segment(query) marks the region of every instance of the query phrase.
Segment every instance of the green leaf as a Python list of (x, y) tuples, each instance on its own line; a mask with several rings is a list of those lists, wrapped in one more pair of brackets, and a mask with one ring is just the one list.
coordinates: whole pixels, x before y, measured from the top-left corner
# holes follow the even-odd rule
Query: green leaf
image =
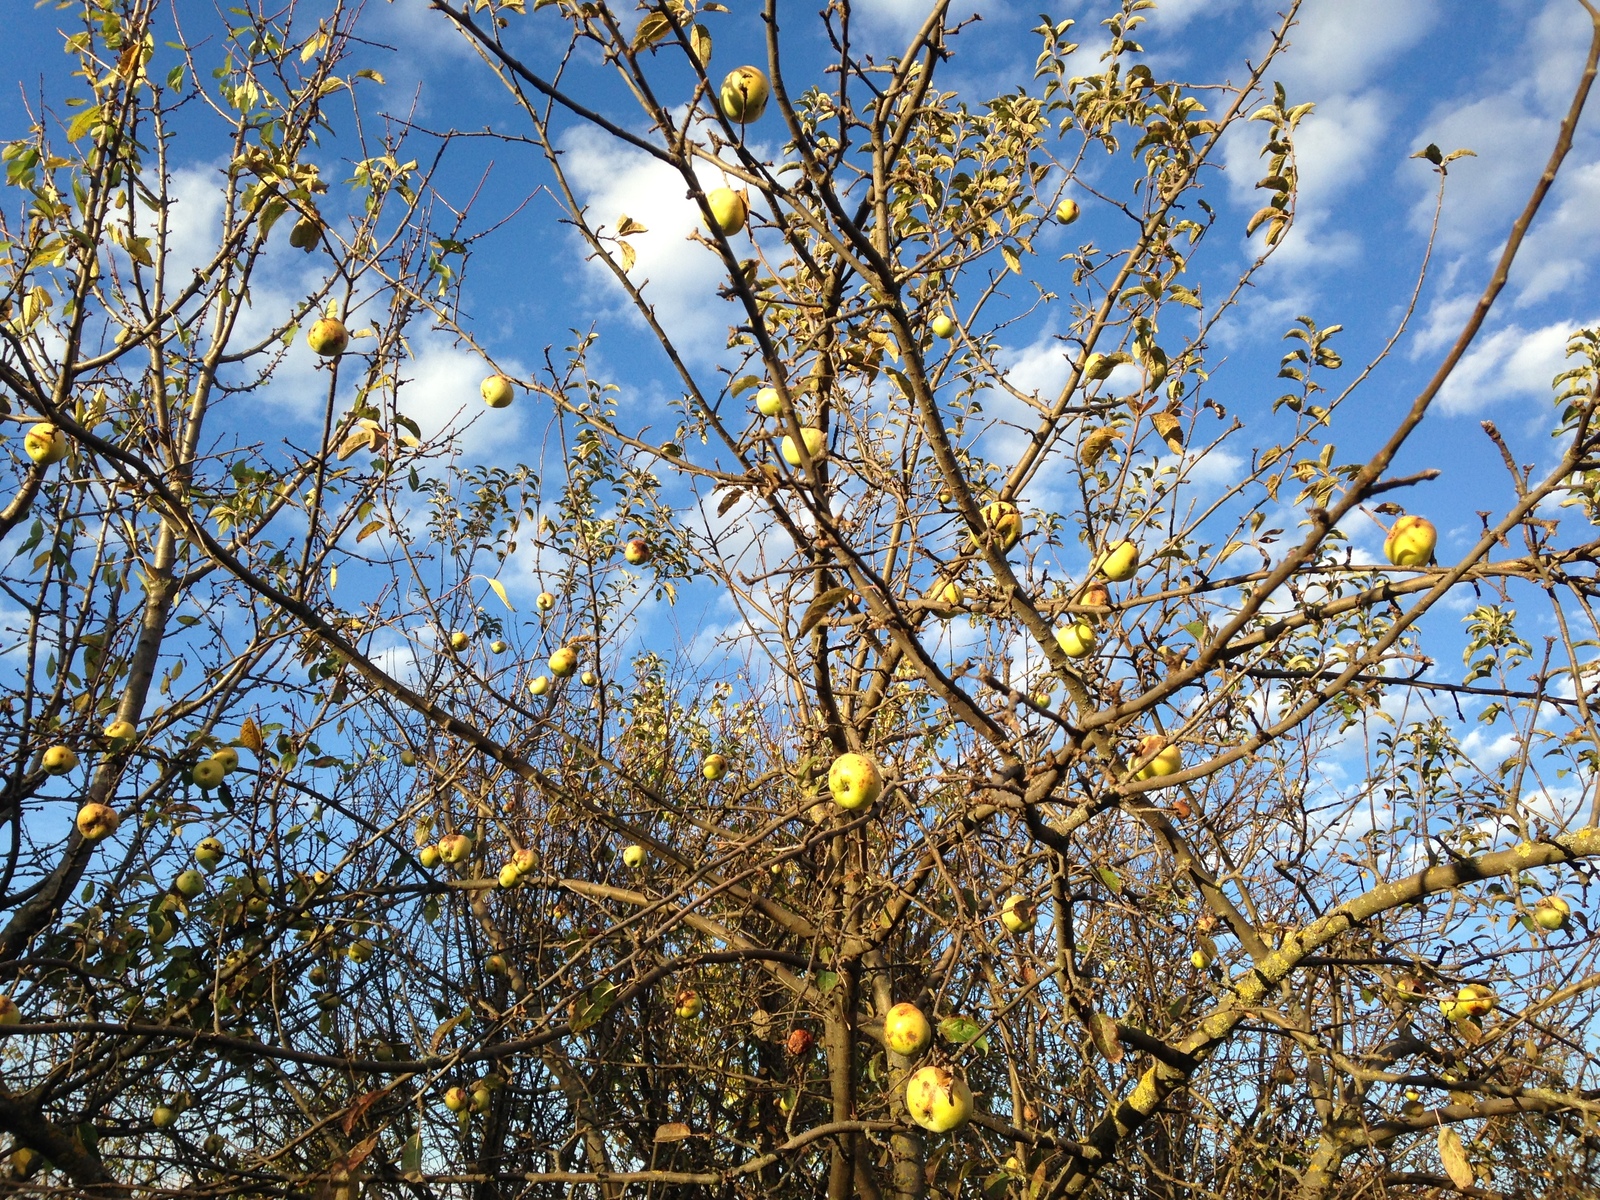
[(988, 1053), (988, 1038), (980, 1035), (983, 1025), (969, 1017), (953, 1016), (941, 1019), (939, 1026), (940, 1035), (948, 1042), (959, 1045), (972, 1044), (982, 1053)]
[(1102, 866), (1097, 872), (1103, 883), (1114, 893), (1119, 893), (1122, 889), (1122, 881), (1116, 871), (1107, 866)]

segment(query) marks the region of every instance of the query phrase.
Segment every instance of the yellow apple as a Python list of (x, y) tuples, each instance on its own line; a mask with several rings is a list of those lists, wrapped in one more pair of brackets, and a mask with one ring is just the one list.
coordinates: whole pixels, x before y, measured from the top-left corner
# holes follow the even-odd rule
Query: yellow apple
[(1491, 988), (1480, 984), (1467, 984), (1462, 987), (1453, 998), (1448, 997), (1440, 1001), (1441, 1014), (1448, 1020), (1454, 1022), (1485, 1015), (1494, 1009), (1497, 1003), (1497, 997)]
[(624, 848), (622, 856), (624, 864), (631, 869), (637, 869), (645, 862), (646, 854), (644, 847), (638, 844), (631, 844)]
[(564, 646), (555, 651), (548, 660), (548, 669), (551, 675), (557, 678), (567, 678), (574, 674), (577, 669), (578, 661), (578, 655), (576, 650), (569, 646)]
[(14, 1026), (21, 1023), (21, 1013), (14, 1001), (9, 995), (0, 994), (0, 1026)]
[(964, 590), (958, 582), (950, 580), (937, 587), (935, 593), (935, 598), (938, 603), (950, 608), (955, 608), (961, 604), (965, 595)]
[(490, 643), (489, 649), (491, 653), (498, 655), (503, 654), (507, 651), (508, 647), (507, 643), (502, 640), (496, 639)]
[(718, 187), (706, 193), (706, 204), (710, 211), (713, 224), (725, 237), (732, 237), (744, 228), (748, 215), (748, 202), (743, 194), (728, 187)]
[(884, 1040), (889, 1049), (895, 1053), (909, 1057), (918, 1054), (932, 1042), (932, 1029), (926, 1017), (917, 1006), (908, 1002), (902, 1002), (891, 1007), (884, 1017)]
[(551, 685), (551, 680), (549, 676), (541, 674), (529, 681), (528, 687), (531, 694), (535, 696), (542, 696), (548, 691)]
[(1095, 650), (1097, 641), (1094, 627), (1088, 620), (1080, 618), (1072, 624), (1055, 630), (1055, 638), (1062, 651), (1070, 658), (1079, 658), (1087, 656)]
[(431, 844), (421, 848), (418, 855), (419, 862), (426, 869), (433, 869), (441, 862), (441, 854), (439, 848), (436, 844)]
[(1096, 561), (1095, 568), (1105, 575), (1110, 580), (1119, 582), (1127, 580), (1137, 571), (1139, 563), (1139, 549), (1132, 541), (1122, 540), (1101, 554)]
[(465, 833), (459, 832), (448, 834), (440, 839), (438, 846), (440, 857), (445, 863), (458, 864), (467, 860), (473, 851), (474, 843), (473, 839)]
[(715, 782), (720, 780), (728, 773), (729, 763), (724, 755), (712, 753), (705, 758), (702, 765), (702, 775), (709, 781)]
[(447, 1109), (453, 1113), (460, 1113), (466, 1110), (471, 1102), (468, 1092), (462, 1087), (457, 1086), (449, 1088), (444, 1095), (443, 1101)]
[(547, 591), (542, 591), (536, 598), (535, 603), (536, 607), (541, 611), (547, 612), (553, 609), (556, 603), (556, 597), (551, 593)]
[(1022, 516), (1015, 505), (1008, 501), (994, 501), (984, 506), (981, 511), (985, 526), (990, 535), (1001, 548), (1008, 551), (1015, 546), (1022, 536), (1023, 528)]
[(770, 93), (770, 85), (766, 74), (758, 67), (746, 65), (738, 68), (728, 74), (721, 85), (719, 96), (721, 111), (728, 120), (740, 124), (749, 124), (759, 119), (764, 112)]
[(761, 388), (756, 394), (756, 407), (763, 416), (773, 417), (779, 415), (782, 410), (782, 402), (781, 397), (777, 389), (769, 386)]
[(205, 883), (204, 876), (197, 870), (191, 868), (180, 873), (173, 882), (174, 889), (181, 895), (189, 899), (199, 896), (205, 890)]
[(515, 864), (508, 862), (501, 867), (497, 876), (497, 882), (501, 888), (509, 889), (517, 886), (520, 881), (521, 875)]
[(223, 764), (214, 759), (209, 758), (197, 763), (191, 768), (190, 777), (194, 784), (207, 791), (215, 788), (222, 782), (226, 774)]
[(54, 776), (64, 775), (75, 769), (79, 763), (78, 757), (73, 749), (65, 745), (55, 745), (48, 748), (42, 756), (41, 765), (47, 774)]
[(1426, 999), (1429, 988), (1425, 981), (1413, 975), (1408, 974), (1399, 978), (1396, 983), (1396, 993), (1399, 999), (1408, 1003), (1421, 1003)]
[[(1093, 582), (1084, 591), (1079, 603), (1085, 606), (1102, 607), (1109, 607), (1111, 600), (1109, 589), (1103, 584), (1098, 582)], [(1092, 619), (1099, 619), (1099, 614), (1095, 614)]]
[(79, 833), (85, 840), (94, 841), (102, 839), (115, 833), (120, 824), (121, 819), (118, 813), (107, 804), (92, 802), (82, 806), (76, 816), (75, 821)]
[(346, 954), (350, 961), (360, 964), (369, 960), (376, 949), (375, 945), (371, 940), (363, 938), (352, 941), (346, 950)]
[(913, 1073), (906, 1083), (905, 1097), (908, 1113), (919, 1126), (935, 1133), (949, 1132), (967, 1123), (973, 1109), (973, 1098), (965, 1081), (944, 1067), (928, 1066)]
[(649, 542), (641, 537), (636, 537), (629, 540), (624, 547), (624, 558), (630, 565), (645, 565), (651, 561), (653, 553)]
[(1194, 967), (1199, 970), (1206, 970), (1211, 964), (1211, 958), (1204, 949), (1197, 949), (1191, 956), (1191, 962)]
[(1012, 895), (1007, 898), (1002, 907), (1001, 920), (1004, 927), (1010, 934), (1019, 934), (1031, 931), (1035, 926), (1037, 918), (1036, 908), (1028, 899), (1020, 895)]
[(1569, 903), (1560, 895), (1551, 895), (1540, 899), (1536, 904), (1533, 916), (1535, 923), (1541, 928), (1550, 932), (1562, 930), (1567, 926), (1571, 911)]
[(179, 1114), (175, 1107), (165, 1104), (159, 1104), (153, 1108), (151, 1118), (152, 1124), (157, 1128), (166, 1128), (175, 1123)]
[(1432, 560), (1437, 541), (1437, 532), (1435, 527), (1428, 519), (1408, 514), (1400, 518), (1389, 531), (1383, 546), (1385, 556), (1392, 565), (1410, 567), (1429, 564)]
[(66, 435), (52, 423), (42, 421), (32, 426), (24, 437), (24, 451), (31, 460), (41, 465), (52, 465), (66, 456), (69, 446)]
[(349, 338), (348, 332), (342, 321), (335, 317), (325, 316), (313, 323), (307, 334), (307, 343), (316, 355), (327, 357), (336, 357), (342, 354), (348, 346)]
[(1065, 198), (1060, 203), (1055, 211), (1055, 215), (1058, 221), (1063, 224), (1070, 224), (1077, 220), (1081, 212), (1080, 205), (1073, 198)]
[(470, 636), (466, 631), (460, 630), (450, 632), (448, 640), (452, 650), (459, 651), (466, 649), (469, 645), (471, 640)]
[(223, 843), (215, 837), (208, 837), (201, 840), (195, 847), (194, 856), (195, 860), (199, 866), (208, 872), (215, 869), (221, 862), (225, 854), (225, 849)]
[(492, 1093), (489, 1089), (479, 1086), (473, 1090), (471, 1100), (471, 1110), (476, 1113), (482, 1113), (487, 1112), (492, 1103)]
[(416, 767), (418, 760), (416, 753), (412, 750), (408, 748), (401, 751), (399, 758), (401, 765), (407, 767)]
[(498, 976), (508, 974), (508, 963), (504, 956), (498, 953), (488, 955), (484, 963), (484, 968), (487, 973)]
[(883, 789), (883, 781), (879, 767), (871, 757), (857, 753), (847, 753), (837, 757), (830, 766), (828, 777), (828, 788), (836, 804), (848, 810), (857, 810), (872, 804), (880, 795)]
[(1168, 744), (1164, 736), (1151, 733), (1140, 740), (1137, 756), (1140, 760), (1149, 759), (1134, 775), (1138, 781), (1174, 774), (1182, 768), (1182, 757), (1180, 748)]
[(511, 405), (515, 397), (515, 386), (512, 380), (503, 374), (498, 373), (484, 379), (480, 385), (480, 394), (488, 407), (501, 410)]
[(943, 339), (949, 339), (953, 337), (956, 331), (956, 323), (948, 313), (940, 312), (933, 317), (930, 323), (930, 328), (934, 335)]
[(700, 1016), (703, 1010), (703, 1001), (696, 991), (685, 987), (676, 994), (674, 1011), (676, 1016), (684, 1020), (692, 1020)]
[(16, 1178), (24, 1180), (30, 1178), (37, 1173), (43, 1164), (42, 1158), (38, 1153), (27, 1147), (18, 1147), (10, 1155), (11, 1171)]
[(222, 769), (225, 775), (230, 774), (238, 768), (239, 762), (239, 756), (237, 750), (232, 747), (222, 747), (210, 755), (211, 760), (217, 762)]
[(133, 723), (125, 720), (116, 720), (107, 725), (104, 731), (104, 737), (115, 747), (119, 748), (132, 740), (138, 733)]
[(579, 675), (580, 682), (583, 686), (592, 687), (598, 683), (598, 677), (596, 673), (591, 670), (585, 670)]
[[(826, 435), (821, 429), (806, 425), (801, 430), (806, 450), (812, 460), (816, 461), (825, 455), (826, 447)], [(800, 466), (802, 462), (800, 450), (790, 434), (782, 438), (781, 449), (783, 459), (792, 466)]]

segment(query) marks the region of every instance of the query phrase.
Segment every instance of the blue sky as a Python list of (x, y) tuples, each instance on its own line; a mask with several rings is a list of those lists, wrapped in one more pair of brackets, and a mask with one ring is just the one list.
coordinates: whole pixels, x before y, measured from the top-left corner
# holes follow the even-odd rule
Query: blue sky
[[(1297, 228), (1215, 339), (1209, 392), (1252, 426), (1234, 453), (1271, 442), (1284, 425), (1268, 416), (1284, 331), (1301, 312), (1343, 326), (1344, 380), (1388, 338), (1412, 287), (1432, 206), (1435, 175), (1411, 153), (1429, 142), (1478, 154), (1453, 164), (1432, 272), (1407, 338), (1353, 402), (1336, 436), (1338, 461), (1356, 461), (1383, 437), (1452, 339), (1551, 145), (1586, 46), (1586, 20), (1575, 0), (1307, 0), (1291, 50), (1269, 77), (1285, 82), (1291, 99), (1318, 102), (1297, 139), (1303, 187)], [(1511, 493), (1478, 421), (1495, 419), (1522, 462), (1549, 461), (1550, 387), (1569, 329), (1600, 320), (1592, 214), (1600, 211), (1600, 118), (1590, 114), (1497, 313), (1395, 470), (1441, 467), (1442, 479), (1403, 498), (1439, 521), (1445, 554), (1468, 545), (1478, 526), (1475, 510), (1504, 507)], [(451, 149), (440, 192), (457, 204), (478, 190), (474, 224), (506, 223), (480, 243), (469, 267), (464, 309), (478, 337), (509, 369), (528, 370), (573, 327), (600, 326), (598, 360), (635, 412), (664, 412), (677, 384), (608, 279), (582, 256), (543, 187), (549, 176), (531, 146), (475, 139)], [(574, 179), (598, 218), (625, 213), (645, 223), (638, 271), (697, 366), (717, 363), (732, 308), (714, 295), (720, 269), (704, 249), (683, 239), (697, 219), (680, 186), (635, 153), (569, 123), (560, 140)], [(386, 75), (384, 87), (364, 85), (363, 110), (369, 132), (379, 111), (412, 115), (421, 127), (521, 131), (516, 112), (471, 49), (419, 0), (368, 4), (362, 27), (375, 44), (356, 57)], [(1278, 4), (1247, 0), (1166, 0), (1141, 34), (1153, 70), (1197, 82), (1240, 79), (1261, 50)], [(433, 422), (477, 418), (462, 440), (467, 456), (506, 463), (536, 458), (545, 420), (530, 403), (488, 418), (476, 404), (483, 363), (441, 334), (417, 336), (407, 410)], [(1031, 84), (1036, 6), (987, 2), (960, 36), (941, 83), (977, 103), (998, 91)], [(1228, 142), (1204, 194), (1224, 215), (1194, 269), (1215, 294), (1258, 249), (1239, 236), (1243, 218), (1257, 206), (1259, 125)], [(59, 33), (66, 13), (15, 5), (0, 56), (23, 92), (61, 99), (67, 92)], [(199, 114), (174, 147), (191, 236), (204, 246), (222, 142)], [(1007, 334), (1018, 383), (1046, 387), (1064, 371), (1049, 312)], [(857, 5), (859, 42), (881, 56), (894, 52), (926, 9), (918, 0), (879, 0)], [(761, 54), (755, 3), (731, 0), (732, 13), (707, 17), (716, 45), (713, 74)], [(790, 89), (825, 80), (811, 4), (786, 13)], [(264, 321), (279, 319), (316, 267), (287, 255), (276, 261), (258, 298)], [(594, 62), (578, 57), (567, 78), (573, 91), (638, 130), (643, 126)], [(310, 429), (311, 410), (295, 398), (311, 362), (301, 351), (265, 410), (288, 432)], [(537, 69), (552, 65), (556, 16), (533, 13), (510, 32), (511, 46)], [(335, 117), (336, 134), (316, 154), (330, 180), (343, 179), (353, 150), (353, 121)], [(1104, 4), (1075, 12), (1082, 69), (1091, 72), (1103, 40)], [(1071, 235), (1116, 243), (1118, 218), (1089, 204)], [(216, 8), (200, 0), (176, 3), (190, 37), (215, 35)], [(682, 604), (672, 618), (682, 637), (716, 614), (712, 605)], [(21, 132), (21, 101), (16, 91), (0, 102), (0, 133)], [(1371, 554), (1382, 537), (1374, 526), (1346, 530)], [(1047, 263), (1068, 236), (1058, 229), (1046, 237)], [(752, 127), (776, 152), (776, 123)], [(306, 3), (301, 14), (314, 19), (329, 6)], [(1089, 174), (1106, 178), (1112, 167), (1091, 161)], [(421, 157), (430, 139), (414, 134), (412, 149)]]

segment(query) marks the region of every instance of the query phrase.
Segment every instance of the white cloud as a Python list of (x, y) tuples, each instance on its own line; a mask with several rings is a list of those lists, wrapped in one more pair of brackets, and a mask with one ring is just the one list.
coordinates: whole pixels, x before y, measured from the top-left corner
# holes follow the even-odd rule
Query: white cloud
[[(740, 320), (740, 311), (715, 293), (725, 274), (720, 259), (706, 247), (687, 239), (701, 222), (698, 208), (688, 195), (684, 180), (676, 171), (639, 151), (622, 146), (604, 134), (584, 128), (570, 135), (564, 145), (564, 165), (585, 206), (591, 224), (613, 230), (624, 213), (645, 225), (649, 232), (629, 237), (638, 257), (628, 276), (654, 307), (657, 318), (683, 350), (697, 357), (709, 357), (724, 346), (726, 326)], [(593, 261), (586, 274), (598, 291), (627, 304), (606, 267)], [(709, 188), (728, 185), (715, 168), (701, 168), (701, 187)], [(743, 234), (733, 239), (737, 251)]]
[(1291, 47), (1283, 61), (1287, 75), (1298, 88), (1315, 95), (1297, 97), (1291, 87), (1290, 103), (1331, 93), (1354, 92), (1379, 74), (1392, 60), (1423, 38), (1437, 21), (1441, 7), (1437, 0), (1310, 0), (1301, 8), (1298, 26), (1290, 34)]
[(1437, 404), (1442, 411), (1452, 414), (1469, 414), (1509, 398), (1549, 401), (1552, 377), (1566, 366), (1566, 344), (1576, 322), (1562, 321), (1530, 331), (1515, 323), (1479, 340), (1464, 357), (1439, 394)]

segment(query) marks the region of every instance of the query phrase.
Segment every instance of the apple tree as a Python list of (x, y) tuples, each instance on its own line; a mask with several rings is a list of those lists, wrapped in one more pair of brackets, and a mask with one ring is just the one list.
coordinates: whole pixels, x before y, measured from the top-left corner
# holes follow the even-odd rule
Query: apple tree
[[(668, 0), (624, 12), (589, 0), (430, 0), (431, 28), (472, 48), (505, 95), (498, 126), (450, 131), (382, 112), (385, 63), (358, 5), (255, 6), (193, 29), (149, 0), (72, 0), (71, 81), (5, 149), (3, 383), (8, 396), (6, 779), (0, 1113), (15, 1190), (93, 1196), (932, 1196), (1510, 1194), (1581, 1196), (1597, 1169), (1596, 944), (1583, 901), (1600, 848), (1600, 731), (1592, 719), (1600, 331), (1576, 330), (1554, 391), (1547, 461), (1485, 428), (1481, 528), (1444, 539), (1426, 512), (1453, 475), (1426, 457), (1424, 422), (1488, 318), (1572, 144), (1600, 58), (1600, 15), (1549, 160), (1456, 340), (1375, 436), (1356, 417), (1411, 318), (1408, 310), (1365, 364), (1342, 361), (1352, 312), (1300, 316), (1288, 329), (1276, 397), (1220, 393), (1218, 331), (1295, 227), (1298, 131), (1315, 103), (1274, 82), (1298, 4), (1236, 83), (1161, 79), (1140, 48), (1150, 0), (1107, 8), (1091, 66), (1069, 19), (1040, 18), (1028, 85), (984, 96), (941, 90), (965, 26), (940, 0), (900, 54), (880, 62), (855, 47), (848, 0), (811, 16)], [(672, 382), (665, 404), (606, 367), (609, 329), (576, 307), (530, 367), (473, 319), (471, 259), (507, 232), (473, 206), (475, 147), (492, 138), (537, 152), (524, 190), (557, 198), (561, 236), (626, 300)], [(581, 137), (644, 165), (694, 203), (727, 340), (686, 346), (638, 254), (646, 223), (591, 205), (571, 163)], [(1205, 199), (1227, 140), (1261, 145), (1260, 211), (1237, 222)], [(1048, 389), (1018, 372), (1007, 334), (1041, 320), (1055, 333)], [(441, 344), (472, 373), (444, 408), (420, 378)], [(469, 447), (516, 414), (515, 466), (478, 463)], [(714, 637), (672, 638), (661, 618), (698, 605)], [(216, 158), (198, 186), (173, 155), (205, 138)], [(1448, 203), (1453, 157), (1430, 146), (1418, 159)], [(1254, 257), (1231, 275), (1221, 245), (1245, 237)]]

